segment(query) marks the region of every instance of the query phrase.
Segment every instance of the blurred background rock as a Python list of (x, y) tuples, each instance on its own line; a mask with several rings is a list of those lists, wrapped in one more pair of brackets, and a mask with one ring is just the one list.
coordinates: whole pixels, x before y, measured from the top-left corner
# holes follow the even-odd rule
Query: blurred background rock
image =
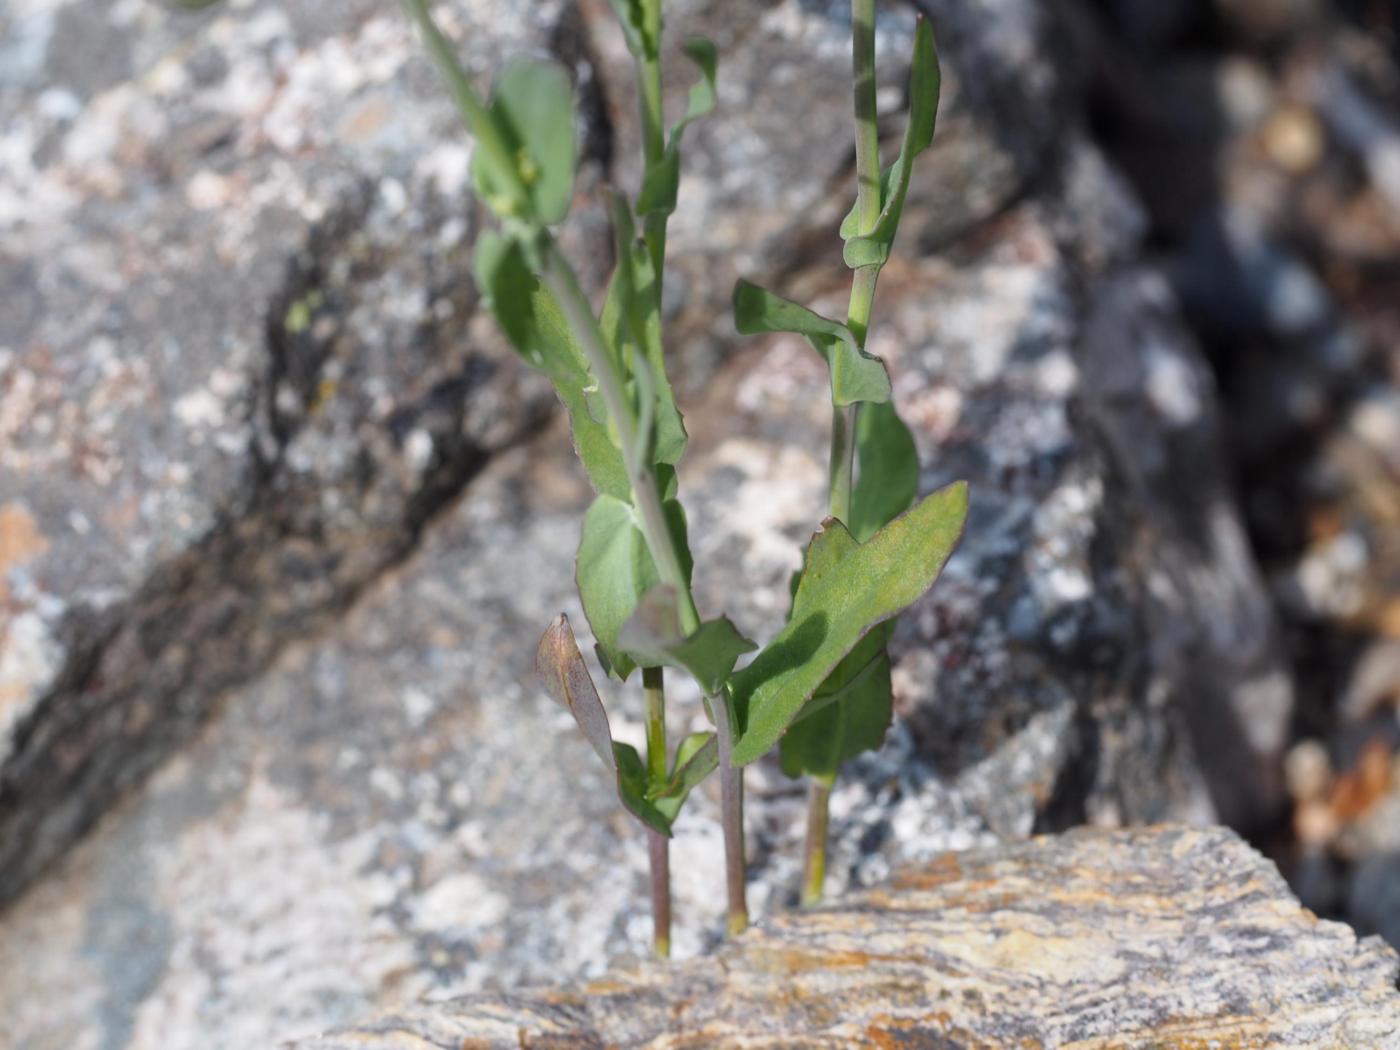
[[(577, 612), (571, 564), (587, 493), (545, 387), (504, 349), (477, 305), (467, 260), (481, 218), (465, 190), (469, 146), (395, 3), (259, 0), (191, 16), (142, 0), (13, 0), (0, 10), (0, 901), (0, 994), (7, 1038), (20, 1048), (252, 1046), (322, 1028), (406, 999), (592, 973), (646, 946), (645, 849), (580, 738), (529, 678), (535, 639), (556, 611)], [(970, 531), (947, 573), (896, 634), (898, 719), (884, 751), (852, 765), (834, 795), (831, 891), (880, 879), (894, 862), (1080, 824), (1224, 820), (1274, 857), (1307, 906), (1400, 941), (1400, 146), (1400, 12), (1380, 0), (922, 0), (881, 9), (882, 103), (895, 141), (915, 7), (934, 19), (946, 71), (939, 137), (920, 169), (871, 335), (920, 442), (926, 491), (961, 476), (974, 483)], [(739, 273), (838, 310), (844, 275), (835, 228), (851, 197), (847, 4), (838, 0), (671, 0), (671, 39), (710, 34), (721, 51), (721, 110), (690, 138), (667, 284), (672, 352), (693, 441), (682, 475), (705, 608), (764, 638), (781, 624), (798, 549), (822, 513), (827, 413), (821, 365), (796, 340), (738, 341), (727, 316), (731, 282)], [(610, 267), (601, 185), (637, 179), (630, 67), (606, 2), (443, 0), (443, 20), (483, 78), (511, 53), (555, 54), (576, 75), (585, 165), (567, 244), (596, 288)], [(795, 901), (803, 789), (764, 764), (749, 774), (752, 899), (760, 913)], [(677, 827), (677, 950), (692, 955), (716, 941), (718, 829), (703, 793)], [(615, 687), (618, 735), (640, 738), (640, 696)], [(672, 705), (677, 732), (702, 718), (692, 695)], [(672, 104), (689, 85), (673, 61)]]

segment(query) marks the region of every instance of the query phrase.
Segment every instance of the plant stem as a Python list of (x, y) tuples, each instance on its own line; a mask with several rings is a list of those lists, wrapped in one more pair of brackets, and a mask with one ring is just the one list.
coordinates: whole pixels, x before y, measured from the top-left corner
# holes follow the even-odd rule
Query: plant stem
[(809, 804), (805, 861), (801, 901), (804, 906), (809, 906), (822, 902), (826, 868), (826, 854), (828, 837), (830, 782), (820, 778), (811, 778), (809, 785)]
[[(636, 422), (626, 399), (617, 366), (607, 349), (597, 320), (575, 274), (553, 240), (543, 235), (544, 281), (559, 302), (571, 329), (577, 334), (621, 441), (641, 530), (661, 578), (675, 588), (682, 630), (688, 635), (699, 629), (700, 621), (687, 580), (664, 515), (660, 493), (652, 470), (636, 456)], [(742, 819), (742, 769), (732, 766), (732, 749), (736, 718), (727, 694), (723, 691), (709, 698), (719, 744), (728, 905), (728, 929), (732, 936), (747, 928), (747, 914)]]
[(848, 310), (847, 324), (860, 347), (864, 349), (872, 312), (879, 272), (879, 266), (872, 266), (859, 268), (853, 273), (852, 287)]
[[(637, 78), (642, 129), (645, 181), (655, 166), (661, 162), (665, 149), (664, 121), (660, 62), (658, 56), (645, 56), (637, 58)], [(651, 212), (644, 217), (644, 236), (651, 258), (656, 277), (656, 302), (659, 310), (663, 282), (667, 224), (668, 216), (663, 212)]]
[(666, 520), (660, 492), (652, 469), (637, 452), (636, 421), (626, 397), (617, 365), (607, 348), (597, 320), (573, 270), (555, 243), (546, 234), (542, 251), (544, 259), (544, 281), (559, 302), (569, 324), (582, 344), (591, 372), (598, 384), (610, 417), (618, 432), (641, 531), (661, 579), (676, 591), (680, 625), (687, 636), (699, 628), (700, 621), (680, 557)]
[[(856, 435), (860, 406), (858, 402), (847, 406), (833, 406), (831, 450), (829, 468), (829, 515), (849, 524), (855, 463)], [(853, 276), (847, 323), (860, 349), (864, 349), (872, 310), (879, 267), (858, 268)]]
[(669, 858), (669, 839), (658, 830), (648, 826), (647, 830), (653, 927), (653, 949), (656, 956), (663, 959), (670, 957), (671, 904)]
[[(860, 408), (859, 402), (846, 406), (833, 406), (831, 451), (829, 465), (829, 515), (849, 524), (854, 476), (856, 445), (856, 432)], [(872, 311), (879, 266), (858, 268), (853, 275), (847, 323), (860, 349), (864, 349)]]
[[(659, 55), (651, 53), (636, 60), (645, 168), (649, 170), (664, 150), (662, 102)], [(642, 669), (646, 708), (648, 779), (653, 783), (665, 783), (668, 765), (665, 718), (664, 669), (658, 667)], [(662, 958), (669, 957), (670, 951), (671, 904), (669, 880), (669, 839), (654, 830), (648, 829), (655, 953)], [(645, 235), (655, 274), (655, 296), (659, 312), (662, 269), (664, 262), (664, 220), (658, 237), (649, 215)], [(646, 16), (657, 39), (660, 31), (660, 0), (651, 0)]]
[(500, 134), (496, 124), (465, 73), (451, 44), (440, 30), (430, 12), (428, 0), (402, 0), (423, 36), (431, 57), (479, 147), (488, 159), (488, 166), (494, 175), (505, 182), (513, 197), (520, 201), (527, 198), (526, 188), (520, 176), (515, 156)]
[[(647, 827), (655, 955), (664, 959), (670, 955), (671, 904), (669, 872), (669, 839), (657, 830)], [(665, 717), (664, 672), (662, 668), (642, 668), (645, 704), (648, 780), (653, 783), (664, 783), (667, 775), (667, 751)]]
[(719, 708), (714, 711), (720, 759), (719, 773), (721, 786), (721, 814), (725, 853), (727, 901), (727, 934), (732, 937), (742, 934), (749, 924), (746, 895), (746, 868), (743, 831), (743, 769), (732, 765), (734, 727), (732, 706), (722, 692), (710, 701)]
[[(863, 235), (871, 232), (877, 223), (882, 207), (880, 158), (877, 121), (875, 60), (875, 0), (852, 0), (854, 109), (856, 163), (858, 232)], [(864, 349), (880, 266), (857, 268), (853, 278), (848, 314), (848, 324), (860, 347)]]
[(828, 515), (849, 524), (854, 465), (855, 433), (858, 405), (853, 404), (848, 406), (833, 406), (832, 417), (832, 433), (829, 468), (829, 488)]
[[(852, 0), (853, 94), (856, 158), (858, 232), (864, 234), (874, 230), (882, 207), (876, 100), (875, 58), (875, 0)], [(854, 472), (855, 432), (859, 410), (858, 404), (834, 407), (829, 478), (829, 514), (843, 521), (848, 521)], [(847, 324), (861, 349), (865, 347), (879, 272), (879, 266), (858, 268), (853, 275), (848, 311)]]
[(665, 719), (664, 672), (662, 667), (643, 668), (642, 675), (645, 697), (645, 711), (647, 746), (647, 767), (649, 779), (655, 782), (664, 782), (667, 776), (667, 749)]
[(651, 166), (661, 159), (665, 145), (660, 62), (657, 56), (644, 56), (637, 59), (637, 76), (639, 88), (644, 161)]
[(857, 212), (860, 234), (866, 234), (874, 228), (882, 206), (877, 119), (875, 61), (875, 0), (852, 0), (853, 77), (857, 184)]
[[(874, 229), (882, 208), (880, 159), (877, 120), (875, 62), (875, 0), (852, 0), (852, 50), (858, 233), (865, 234)], [(849, 524), (854, 476), (856, 436), (860, 405), (833, 406), (828, 509), (829, 515)], [(809, 786), (805, 872), (802, 899), (805, 905), (821, 901), (825, 874), (831, 784), (814, 778)], [(865, 348), (880, 267), (872, 266), (857, 269), (853, 274), (847, 322), (860, 350)]]

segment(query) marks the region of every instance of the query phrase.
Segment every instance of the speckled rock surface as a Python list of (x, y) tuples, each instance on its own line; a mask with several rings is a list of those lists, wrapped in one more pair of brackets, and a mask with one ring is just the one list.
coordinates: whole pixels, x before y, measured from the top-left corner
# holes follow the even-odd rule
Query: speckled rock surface
[[(245, 3), (195, 18), (143, 1), (36, 0), (0, 14), (5, 63), (0, 98), (6, 133), (0, 176), (0, 284), (8, 304), (0, 328), (0, 901), (15, 894), (125, 786), (135, 783), (207, 718), (221, 691), (256, 674), (287, 639), (311, 634), (412, 546), (422, 523), (547, 402), (513, 370), (497, 371), (491, 335), (468, 336), (473, 294), (462, 278), (475, 220), (464, 186), (469, 148), (398, 11), (379, 4)], [(846, 120), (846, 33), (838, 7), (791, 2), (722, 10), (676, 7), (675, 22), (716, 33), (726, 54), (725, 102), (744, 119), (696, 130), (688, 205), (674, 223), (676, 332), (699, 347), (680, 368), (695, 387), (719, 348), (712, 333), (737, 270), (810, 255), (812, 237), (845, 209), (846, 156), (825, 146)], [(910, 203), (909, 229), (937, 243), (1005, 204), (1039, 168), (1066, 98), (1046, 18), (1030, 0), (1000, 0), (974, 12), (937, 4), (950, 69), (944, 135)], [(590, 186), (629, 146), (629, 69), (603, 5), (530, 4), (508, 13), (483, 0), (444, 9), (471, 65), (489, 70), (507, 54), (552, 51), (572, 65), (580, 85)], [(581, 258), (600, 261), (598, 212), (581, 201), (571, 239)], [(905, 51), (913, 13), (893, 10), (881, 44), (896, 55)], [(884, 107), (900, 108), (904, 73), (888, 61)], [(814, 87), (800, 124), (791, 120), (794, 82)], [(463, 395), (484, 388), (480, 418), (463, 418)]]
[[(106, 488), (56, 466), (0, 474), (1, 667), (41, 668), (11, 706), (13, 749), (0, 776), (0, 889), (10, 893), (164, 755), (175, 756), (0, 918), (0, 989), (10, 1037), (27, 1049), (258, 1046), (415, 999), (600, 974), (617, 956), (646, 948), (645, 845), (617, 808), (587, 747), (527, 677), (536, 638), (561, 608), (579, 624), (570, 565), (588, 495), (540, 388), (498, 352), (463, 273), (476, 218), (444, 179), (461, 178), (466, 154), (394, 11), (366, 5), (251, 5), (174, 29), (154, 8), (33, 2), (1, 16), (38, 57), (0, 87), (22, 130), (43, 115), (44, 80), (67, 77), (46, 35), (116, 22), (115, 35), (143, 42), (73, 116), (146, 103), (159, 54), (216, 85), (260, 70), (269, 83), (215, 146), (216, 172), (239, 192), (203, 209), (187, 187), (113, 162), (117, 177), (141, 182), (112, 199), (75, 190), (72, 207), (117, 209), (100, 228), (212, 253), (225, 235), (241, 251), (259, 237), (181, 232), (258, 216), (272, 229), (266, 260), (224, 263), (190, 348), (157, 356), (140, 339), (169, 340), (174, 321), (113, 323), (130, 359), (201, 391), (220, 367), (239, 378), (222, 417), (190, 411), (210, 429), (183, 484), (145, 485), (139, 472), (166, 437), (123, 452), (140, 512), (168, 490), (209, 509), (182, 534), (140, 514), (88, 549), (67, 508), (107, 505)], [(1292, 699), (1277, 659), (1272, 623), (1222, 478), (1213, 390), (1161, 277), (1139, 263), (1142, 218), (1132, 195), (1075, 126), (1070, 51), (1039, 4), (931, 4), (947, 54), (944, 129), (910, 213), (913, 231), (882, 280), (874, 339), (921, 446), (927, 491), (956, 476), (973, 482), (972, 529), (941, 583), (903, 622), (894, 643), (899, 719), (884, 751), (856, 762), (834, 793), (831, 892), (880, 881), (896, 864), (1076, 823), (1260, 817), (1278, 802), (1266, 776), (1241, 795), (1240, 762), (1271, 770)], [(697, 141), (674, 228), (676, 345), (693, 445), (682, 470), (702, 607), (765, 639), (783, 621), (789, 575), (823, 507), (827, 411), (823, 368), (798, 341), (736, 342), (724, 313), (734, 270), (838, 311), (843, 272), (832, 230), (849, 192), (845, 159), (817, 129), (845, 127), (846, 90), (793, 95), (794, 77), (846, 83), (841, 4), (788, 1), (735, 7), (712, 27), (698, 5), (678, 17), (715, 30), (732, 73), (727, 106)], [(476, 33), (488, 4), (460, 3), (458, 23), (482, 67), (517, 45), (573, 49), (581, 84), (602, 84), (587, 142), (599, 172), (621, 178), (630, 109), (601, 4), (582, 4), (586, 33), (559, 31), (559, 6), (530, 4), (530, 26), (492, 14), (493, 40)], [(796, 893), (802, 790), (764, 764), (748, 777), (752, 905), (776, 914)], [(716, 944), (718, 830), (704, 792), (680, 822), (675, 847), (678, 955), (695, 955)], [(85, 360), (78, 316), (45, 303), (0, 340), (0, 425), (37, 381), (36, 362)], [(0, 177), (8, 234), (82, 239), (27, 198), (70, 174)], [(5, 238), (4, 285), (43, 282), (64, 257)], [(147, 253), (175, 294), (203, 302), (189, 259)], [(744, 183), (705, 150), (747, 141), (755, 177)], [(160, 388), (127, 418), (184, 431)], [(617, 688), (615, 731), (638, 740), (641, 697)], [(995, 176), (952, 204), (943, 184), (985, 165)], [(695, 697), (677, 688), (674, 730), (700, 724)], [(749, 233), (749, 253), (721, 261), (707, 248)], [(369, 148), (341, 143), (364, 106)], [(113, 284), (102, 316), (141, 300)], [(121, 566), (132, 574), (106, 592), (87, 582)], [(287, 145), (266, 124), (278, 112), (299, 138)], [(894, 7), (887, 42), (897, 47), (908, 14)], [(584, 195), (580, 258), (596, 227)], [(247, 443), (219, 453), (217, 435), (237, 431)], [(120, 543), (148, 536), (135, 561)]]
[(295, 1045), (308, 1050), (387, 1050), (434, 1047), (463, 1050), (528, 1046), (963, 1047), (1109, 1048), (1198, 1047), (1394, 1048), (1400, 1045), (1400, 958), (1377, 937), (1358, 942), (1350, 927), (1317, 919), (1297, 905), (1276, 869), (1227, 832), (1166, 827), (1124, 833), (1082, 832), (993, 849), (947, 854), (925, 867), (900, 872), (890, 884), (814, 911), (782, 915), (703, 961), (619, 970), (600, 980), (551, 990), (467, 998), (423, 1007)]
[[(613, 802), (601, 769), (568, 720), (528, 679), (537, 633), (562, 608), (579, 624), (570, 563), (587, 494), (557, 428), (494, 458), (401, 569), (383, 579), (329, 635), (293, 646), (271, 671), (230, 698), (225, 715), (25, 897), (0, 923), (0, 985), (23, 1046), (153, 1046), (256, 1045), (416, 998), (597, 974), (619, 953), (644, 952), (648, 935), (644, 841)], [(1210, 649), (1208, 625), (1240, 609), (1189, 586), (1175, 590), (1157, 558), (1203, 558), (1146, 508), (1123, 472), (1165, 468), (1115, 450), (1101, 419), (1145, 405), (1113, 405), (1111, 373), (1081, 381), (1092, 319), (1067, 290), (1081, 267), (1054, 239), (1051, 200), (1019, 207), (980, 248), (969, 246), (955, 262), (924, 261), (891, 275), (880, 349), (889, 353), (935, 487), (954, 471), (974, 479), (974, 526), (943, 580), (904, 623), (895, 642), (900, 720), (883, 752), (856, 762), (833, 796), (832, 892), (882, 879), (895, 864), (1069, 823), (1208, 817), (1213, 811), (1181, 699), (1210, 661), (1223, 704), (1228, 676), (1258, 673), (1235, 649)], [(689, 409), (694, 443), (681, 477), (691, 514), (702, 609), (727, 609), (746, 633), (766, 638), (783, 620), (787, 578), (822, 503), (823, 369), (801, 345), (783, 340), (745, 346)], [(769, 915), (791, 904), (797, 886), (802, 790), (766, 764), (748, 777), (752, 907)], [(675, 844), (677, 954), (691, 956), (716, 944), (719, 841), (712, 798), (702, 792), (681, 820)], [(1124, 310), (1187, 377), (1193, 361), (1152, 276), (1130, 269), (1103, 285), (1104, 309)], [(640, 741), (640, 696), (614, 687), (615, 731)], [(675, 690), (674, 731), (701, 725), (695, 696)], [(1208, 420), (1208, 390), (1159, 380), (1165, 398), (1194, 396)], [(1155, 607), (1137, 597), (1155, 580)]]
[[(288, 638), (310, 634), (340, 612), (367, 582), (410, 550), (421, 527), (492, 452), (532, 426), (550, 400), (467, 333), (475, 294), (461, 276), (474, 225), (463, 190), (466, 150), (434, 81), (414, 65), (417, 50), (398, 12), (376, 4), (247, 6), (208, 20), (177, 16), (151, 3), (52, 3), (8, 9), (0, 103), (6, 143), (0, 170), (0, 282), (7, 305), (0, 323), (0, 509), (0, 901), (13, 895), (127, 785), (136, 782), (198, 726), (223, 690), (257, 673)], [(536, 24), (502, 18), (495, 43), (513, 48), (540, 43)]]

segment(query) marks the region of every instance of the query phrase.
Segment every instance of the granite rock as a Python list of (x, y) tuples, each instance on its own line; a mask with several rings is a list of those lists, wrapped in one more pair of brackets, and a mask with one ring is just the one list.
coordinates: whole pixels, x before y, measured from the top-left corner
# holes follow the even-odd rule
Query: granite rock
[[(314, 633), (411, 547), (420, 528), (494, 451), (531, 426), (548, 399), (500, 362), (490, 332), (470, 332), (474, 294), (463, 278), (476, 219), (464, 187), (469, 147), (399, 12), (376, 4), (242, 3), (194, 17), (149, 4), (47, 0), (4, 14), (6, 70), (0, 92), (7, 139), (0, 174), (0, 282), (8, 305), (0, 324), (0, 573), (0, 900), (13, 896), (119, 793), (190, 737), (225, 689), (257, 674), (286, 640)], [(679, 28), (714, 32), (726, 53), (723, 101), (743, 118), (696, 129), (686, 205), (675, 223), (677, 332), (707, 343), (737, 270), (808, 254), (813, 234), (844, 211), (849, 159), (825, 147), (847, 120), (845, 24), (836, 8), (794, 2), (675, 10)], [(984, 9), (934, 4), (950, 70), (944, 132), (910, 199), (908, 228), (935, 244), (1003, 207), (1038, 171), (1068, 97), (1049, 20), (1031, 0), (1000, 0)], [(631, 86), (614, 25), (601, 5), (531, 4), (505, 16), (484, 0), (443, 8), (470, 66), (490, 71), (508, 54), (553, 53), (573, 68), (580, 92), (586, 172), (568, 242), (595, 288), (607, 271), (606, 229), (591, 188), (625, 154)], [(907, 51), (913, 13), (892, 9), (881, 42), (886, 53)], [(888, 60), (883, 105), (899, 107), (905, 71)], [(818, 92), (793, 122), (794, 82)], [(713, 355), (686, 354), (693, 389)], [(483, 410), (469, 420), (461, 401), (475, 390)]]
[[(572, 554), (588, 494), (557, 423), (527, 443), (495, 455), (396, 572), (383, 576), (328, 633), (291, 646), (272, 669), (231, 695), (225, 713), (5, 916), (0, 985), (23, 1045), (165, 1046), (261, 1044), (408, 1000), (597, 975), (618, 955), (646, 952), (645, 841), (613, 801), (602, 766), (528, 675), (535, 638), (560, 609), (582, 624), (572, 591)], [(1210, 459), (1188, 436), (1209, 433), (1212, 400), (1161, 279), (1126, 263), (1133, 238), (1117, 222), (1089, 244), (1056, 239), (1077, 187), (1105, 196), (1111, 176), (1085, 144), (1055, 195), (1020, 206), (953, 260), (923, 259), (891, 269), (875, 339), (897, 375), (896, 395), (917, 430), (930, 490), (956, 474), (972, 478), (974, 527), (933, 593), (904, 620), (894, 644), (900, 718), (884, 750), (853, 763), (834, 793), (830, 892), (881, 881), (896, 865), (1081, 821), (1206, 820), (1216, 811), (1188, 718), (1195, 689), (1227, 710), (1268, 667), (1268, 628), (1221, 493), (1159, 515), (1148, 498), (1160, 473)], [(706, 613), (728, 612), (748, 635), (767, 638), (781, 624), (797, 554), (821, 513), (826, 419), (823, 365), (795, 340), (740, 345), (688, 410), (693, 444), (680, 474), (697, 558), (697, 599)], [(804, 792), (765, 762), (748, 776), (751, 906), (769, 916), (794, 902)], [(674, 840), (677, 954), (693, 957), (719, 941), (717, 805), (707, 789), (686, 809)], [(634, 686), (609, 688), (615, 733), (640, 744), (641, 704)], [(672, 732), (703, 727), (696, 694), (676, 684)], [(1090, 268), (1088, 259), (1119, 260), (1113, 277)], [(1265, 696), (1267, 719), (1282, 711), (1283, 692)], [(1103, 339), (1126, 358), (1108, 368)], [(1161, 405), (1130, 397), (1155, 390)]]
[(1228, 832), (1160, 827), (1131, 832), (1081, 832), (992, 849), (946, 854), (927, 866), (902, 871), (887, 885), (823, 907), (778, 917), (706, 960), (619, 970), (598, 981), (502, 996), (485, 995), (426, 1005), (293, 1046), (310, 1050), (386, 1050), (429, 1047), (481, 1050), (532, 1045), (647, 1047), (686, 1045), (763, 1047), (942, 1046), (1119, 1048), (1179, 1046), (1364, 1047), (1380, 1050), (1400, 1046), (1399, 959), (1378, 937), (1359, 941), (1347, 926), (1318, 920), (1295, 903), (1275, 868)]
[[(578, 624), (571, 564), (587, 493), (541, 386), (500, 353), (463, 274), (476, 219), (460, 192), (467, 153), (397, 13), (376, 5), (253, 4), (178, 24), (152, 7), (35, 1), (8, 18), (3, 105), (45, 169), (0, 172), (3, 287), (75, 288), (71, 307), (30, 296), (0, 343), (0, 428), (29, 426), (43, 362), (69, 367), (45, 394), (54, 405), (109, 405), (130, 383), (88, 393), (82, 309), (97, 294), (65, 271), (141, 230), (157, 295), (114, 282), (95, 299), (130, 367), (155, 370), (157, 396), (108, 414), (121, 465), (107, 482), (18, 458), (67, 445), (14, 442), (0, 479), (1, 669), (24, 677), (0, 785), (0, 895), (13, 894), (126, 789), (173, 755), (0, 920), (0, 993), (23, 1047), (254, 1046), (408, 1000), (591, 975), (648, 943), (644, 843), (611, 798), (601, 768), (526, 672), (538, 633), (561, 608)], [(911, 200), (909, 235), (882, 280), (872, 348), (887, 357), (925, 465), (924, 491), (961, 476), (973, 483), (972, 528), (941, 582), (902, 622), (894, 643), (899, 717), (885, 750), (855, 762), (834, 793), (831, 892), (882, 880), (895, 865), (1077, 823), (1266, 818), (1280, 802), (1270, 778), (1292, 702), (1271, 620), (1223, 478), (1214, 391), (1161, 274), (1142, 264), (1143, 211), (1078, 120), (1074, 51), (1043, 6), (1022, 0), (934, 4), (948, 82), (942, 134)], [(798, 340), (737, 341), (724, 311), (735, 271), (839, 313), (844, 276), (832, 230), (850, 195), (848, 166), (829, 143), (848, 118), (842, 5), (785, 0), (724, 9), (678, 4), (674, 28), (714, 31), (726, 61), (728, 104), (692, 142), (668, 288), (692, 447), (682, 469), (701, 606), (766, 639), (784, 619), (788, 578), (822, 510), (828, 418), (823, 367)], [(627, 181), (628, 91), (603, 3), (526, 5), (507, 17), (462, 0), (449, 24), (479, 69), (515, 49), (563, 51), (588, 98), (586, 147), (595, 175)], [(757, 914), (779, 913), (795, 895), (803, 791), (766, 763), (749, 775), (750, 898)], [(702, 791), (676, 830), (677, 954), (694, 956), (717, 944), (715, 800)], [(114, 136), (135, 159), (65, 161), (76, 127), (141, 129), (165, 90), (210, 137)], [(55, 43), (76, 24), (114, 36), (109, 66), (85, 68), (77, 114), (45, 85), (67, 77)], [(67, 511), (107, 505), (119, 482), (137, 507), (88, 544)], [(598, 219), (585, 184), (572, 252), (597, 265)], [(616, 733), (640, 740), (640, 697), (615, 687)], [(675, 688), (674, 732), (704, 724), (693, 692)], [(158, 515), (161, 493), (196, 505), (183, 532)], [(189, 473), (160, 484), (140, 472), (160, 452)], [(913, 21), (893, 6), (884, 45), (901, 50)], [(91, 419), (52, 423), (82, 449)], [(145, 300), (179, 313), (124, 318)], [(107, 192), (67, 181), (107, 172)], [(881, 97), (897, 108), (898, 65)]]
[[(552, 401), (491, 343), (469, 332), (476, 294), (464, 276), (476, 223), (464, 186), (468, 151), (399, 11), (377, 5), (257, 4), (195, 19), (147, 3), (33, 3), (6, 15), (7, 72), (0, 94), (6, 141), (0, 177), (0, 286), (6, 289), (0, 349), (0, 901), (13, 896), (118, 794), (191, 736), (226, 689), (256, 675), (288, 639), (313, 633), (340, 613), (364, 585), (411, 550), (422, 527), (491, 454), (534, 426)], [(497, 46), (540, 48), (560, 15), (556, 3), (495, 23)]]

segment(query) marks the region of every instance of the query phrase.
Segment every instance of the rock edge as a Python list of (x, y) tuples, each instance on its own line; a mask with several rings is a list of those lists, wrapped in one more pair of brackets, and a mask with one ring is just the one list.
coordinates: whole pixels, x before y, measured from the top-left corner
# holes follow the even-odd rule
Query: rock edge
[(1273, 866), (1229, 830), (1163, 825), (1124, 831), (1083, 830), (989, 849), (947, 854), (927, 866), (904, 871), (888, 884), (809, 911), (780, 914), (714, 956), (660, 966), (640, 965), (582, 985), (506, 995), (483, 995), (430, 1004), (292, 1046), (298, 1050), (536, 1047), (1076, 1047), (1400, 1047), (1400, 957), (1376, 937), (1358, 941), (1348, 926), (1316, 918), (1298, 904)]

